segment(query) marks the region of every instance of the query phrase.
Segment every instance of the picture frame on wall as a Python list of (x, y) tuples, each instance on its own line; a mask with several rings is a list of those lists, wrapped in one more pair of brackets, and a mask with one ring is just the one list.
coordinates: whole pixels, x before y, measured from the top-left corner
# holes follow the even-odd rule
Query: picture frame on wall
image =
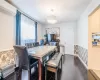
[(100, 47), (100, 33), (92, 33), (92, 46), (95, 47)]
[(46, 28), (46, 33), (49, 34), (56, 34), (57, 37), (60, 37), (60, 28), (58, 27), (54, 27), (52, 28)]

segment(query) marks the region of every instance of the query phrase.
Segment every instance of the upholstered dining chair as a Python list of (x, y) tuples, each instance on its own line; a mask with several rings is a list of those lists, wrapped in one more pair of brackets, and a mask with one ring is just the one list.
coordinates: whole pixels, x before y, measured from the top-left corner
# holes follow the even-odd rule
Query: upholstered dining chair
[(56, 46), (57, 44), (57, 42), (50, 42), (50, 44), (49, 42), (50, 46)]
[(44, 40), (42, 38), (40, 41), (40, 46), (43, 46), (44, 44)]
[(52, 46), (57, 46), (57, 52), (60, 52), (60, 47), (58, 42), (49, 42), (49, 45)]
[(35, 47), (39, 46), (39, 42), (34, 42), (34, 47)]
[[(22, 70), (27, 70), (28, 72), (28, 80), (32, 80), (32, 70), (31, 72), (32, 68), (35, 68), (34, 73), (37, 68), (38, 62), (38, 60), (33, 58), (33, 57), (28, 55), (27, 48), (25, 46), (21, 46), (15, 45), (14, 47), (15, 51), (17, 54), (19, 59), (19, 63), (18, 68), (19, 66), (19, 76), (22, 77)], [(18, 79), (19, 80), (22, 78)]]
[(31, 48), (36, 47), (33, 45), (36, 45), (32, 42), (28, 43), (25, 43), (25, 45), (27, 48)]

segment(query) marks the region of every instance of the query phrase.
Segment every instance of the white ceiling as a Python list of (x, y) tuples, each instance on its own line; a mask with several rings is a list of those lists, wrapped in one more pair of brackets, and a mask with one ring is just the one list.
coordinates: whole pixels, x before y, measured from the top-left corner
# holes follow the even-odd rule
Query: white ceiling
[(54, 10), (53, 14), (56, 16), (59, 23), (61, 22), (74, 21), (78, 19), (79, 17), (84, 11), (87, 7), (91, 0), (11, 0), (12, 2), (13, 3), (24, 12), (36, 20), (44, 24), (48, 23), (46, 22), (47, 16), (51, 15), (52, 13), (51, 14), (51, 9), (55, 9)]

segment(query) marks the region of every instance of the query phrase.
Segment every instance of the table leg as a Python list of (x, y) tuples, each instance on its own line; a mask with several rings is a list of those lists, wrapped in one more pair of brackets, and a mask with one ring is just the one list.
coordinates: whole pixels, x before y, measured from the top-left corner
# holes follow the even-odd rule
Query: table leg
[(39, 80), (42, 80), (42, 64), (40, 58), (39, 61)]

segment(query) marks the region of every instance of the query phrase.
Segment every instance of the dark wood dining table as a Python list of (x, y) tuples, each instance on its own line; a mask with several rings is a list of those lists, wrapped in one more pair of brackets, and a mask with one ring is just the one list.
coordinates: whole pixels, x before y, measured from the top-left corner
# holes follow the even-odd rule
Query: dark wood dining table
[(42, 80), (42, 65), (44, 55), (45, 57), (49, 55), (49, 53), (50, 55), (52, 51), (53, 52), (58, 48), (55, 46), (37, 46), (39, 47), (29, 48), (28, 51), (29, 55), (33, 56), (34, 58), (38, 59), (39, 63), (38, 65), (39, 69), (39, 79), (37, 80)]

